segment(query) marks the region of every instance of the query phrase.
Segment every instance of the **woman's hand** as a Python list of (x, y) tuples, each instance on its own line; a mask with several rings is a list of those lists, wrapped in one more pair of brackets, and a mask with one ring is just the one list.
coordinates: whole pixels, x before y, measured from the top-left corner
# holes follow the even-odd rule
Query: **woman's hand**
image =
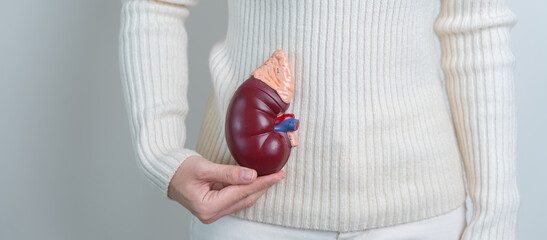
[(186, 208), (202, 222), (206, 224), (212, 223), (224, 216), (245, 208), (252, 206), (261, 195), (265, 193), (267, 189), (277, 182), (283, 179), (287, 175), (283, 170), (269, 175), (258, 177), (255, 170), (234, 165), (229, 165), (217, 164), (198, 156), (189, 156), (179, 167), (175, 173), (169, 185), (167, 194), (169, 198), (178, 202)]

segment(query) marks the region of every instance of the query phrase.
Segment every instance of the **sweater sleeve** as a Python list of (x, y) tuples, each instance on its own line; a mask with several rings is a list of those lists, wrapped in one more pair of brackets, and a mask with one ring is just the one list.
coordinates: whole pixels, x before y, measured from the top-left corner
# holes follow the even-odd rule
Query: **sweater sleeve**
[(198, 0), (172, 0), (168, 1), (146, 0), (122, 0), (121, 23), (119, 35), (119, 58), (122, 81), (123, 91), (130, 122), (132, 141), (138, 157), (137, 161), (140, 171), (156, 186), (166, 195), (169, 183), (176, 170), (185, 159), (193, 155), (202, 156), (195, 151), (184, 147), (186, 136), (185, 120), (188, 112), (187, 94), (188, 78), (187, 47), (187, 35), (184, 24), (189, 14), (187, 7), (195, 4)]
[(441, 11), (435, 23), (435, 32), (439, 37), (442, 51), (441, 64), (445, 77), (447, 94), (468, 184), (469, 194), (473, 204), (473, 214), (462, 236), (461, 240), (488, 240), (515, 239), (515, 230), (520, 198), (517, 186), (516, 171), (516, 112), (513, 73), (515, 59), (510, 48), (510, 31), (518, 19), (503, 0), (441, 0)]

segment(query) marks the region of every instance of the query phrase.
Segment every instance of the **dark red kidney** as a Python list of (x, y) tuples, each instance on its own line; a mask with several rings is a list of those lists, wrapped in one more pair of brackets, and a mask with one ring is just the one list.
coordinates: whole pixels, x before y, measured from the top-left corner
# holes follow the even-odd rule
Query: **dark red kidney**
[(239, 165), (250, 168), (255, 169), (259, 176), (266, 175), (277, 172), (283, 168), (289, 157), (291, 149), (291, 145), (286, 132), (280, 132), (274, 131), (274, 122), (278, 114), (287, 110), (290, 104), (284, 103), (275, 90), (271, 88), (265, 83), (255, 78), (251, 74), (251, 77), (238, 87), (231, 99), (227, 112), (225, 124), (225, 135), (228, 147), (232, 155)]

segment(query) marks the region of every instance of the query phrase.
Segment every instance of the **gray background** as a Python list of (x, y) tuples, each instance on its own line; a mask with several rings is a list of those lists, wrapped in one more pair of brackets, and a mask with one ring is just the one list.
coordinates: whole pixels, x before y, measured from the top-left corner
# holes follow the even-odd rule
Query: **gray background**
[[(35, 1), (0, 1), (0, 8), (0, 130), (0, 239), (188, 239), (189, 212), (175, 202), (169, 200), (139, 173), (131, 144), (128, 118), (125, 111), (118, 65), (118, 43), (120, 2), (109, 0), (92, 1), (59, 0)], [(547, 126), (547, 46), (547, 17), (545, 13), (547, 2), (543, 0), (516, 1), (509, 0), (510, 7), (520, 19), (511, 32), (514, 53), (517, 57), (516, 78), (518, 113), (518, 178), (521, 195), (521, 204), (517, 233), (518, 239), (544, 239), (547, 234), (544, 218), (547, 214), (547, 176), (544, 172), (547, 168)], [(202, 0), (190, 9), (190, 15), (186, 23), (189, 39), (190, 80), (187, 148), (195, 148), (208, 95), (212, 88), (208, 66), (208, 54), (212, 45), (226, 33), (227, 19), (226, 0)]]

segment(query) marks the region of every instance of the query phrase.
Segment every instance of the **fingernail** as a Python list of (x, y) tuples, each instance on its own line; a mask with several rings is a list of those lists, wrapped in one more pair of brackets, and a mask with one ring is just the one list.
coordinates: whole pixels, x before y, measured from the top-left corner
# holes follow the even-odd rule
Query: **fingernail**
[(253, 171), (249, 169), (242, 169), (241, 174), (241, 178), (246, 181), (248, 181), (252, 180), (253, 175)]

